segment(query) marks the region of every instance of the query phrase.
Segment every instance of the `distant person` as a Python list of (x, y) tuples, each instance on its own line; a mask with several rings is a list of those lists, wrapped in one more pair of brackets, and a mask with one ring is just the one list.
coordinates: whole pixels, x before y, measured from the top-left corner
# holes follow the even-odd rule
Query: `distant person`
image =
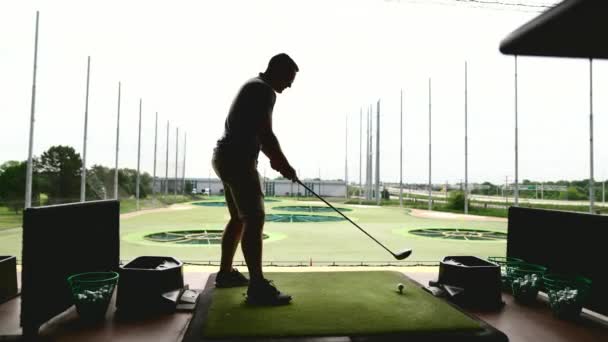
[[(266, 71), (247, 81), (239, 90), (233, 101), (226, 119), (224, 133), (214, 150), (212, 162), (215, 171), (223, 183), (226, 202), (230, 213), (230, 219), (225, 228), (222, 239), (221, 263), (215, 284), (217, 288), (247, 286), (247, 303), (259, 305), (281, 305), (290, 303), (292, 297), (279, 291), (270, 280), (265, 279), (262, 270), (263, 228), (265, 219), (264, 202), (257, 165), (257, 161), (260, 150), (270, 159), (271, 167), (284, 177), (293, 181), (297, 180), (296, 172), (282, 152), (279, 142), (272, 129), (272, 114), (276, 99), (276, 94), (291, 86), (299, 69), (295, 62), (285, 52), (272, 57), (269, 62)], [(249, 272), (250, 280), (232, 266), (234, 255), (240, 241), (241, 246)]]

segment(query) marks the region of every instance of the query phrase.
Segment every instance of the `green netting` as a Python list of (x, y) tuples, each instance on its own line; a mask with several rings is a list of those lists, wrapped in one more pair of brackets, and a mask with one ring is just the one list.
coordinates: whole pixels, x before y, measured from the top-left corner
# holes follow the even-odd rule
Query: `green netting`
[[(325, 206), (326, 207), (320, 206), (307, 206), (277, 206), (272, 208), (276, 210), (295, 212), (302, 212), (321, 213), (336, 212), (332, 208)], [(335, 208), (342, 212), (352, 211), (352, 209), (344, 208)]]
[[(227, 202), (223, 201), (202, 201), (200, 202), (194, 202), (191, 204), (198, 206), (217, 207), (225, 207)], [(279, 200), (275, 199), (264, 199), (264, 202), (279, 202)]]
[[(223, 232), (222, 230), (186, 230), (182, 231), (173, 231), (153, 233), (144, 236), (144, 239), (155, 242), (194, 245), (212, 245), (221, 244), (221, 240)], [(263, 238), (266, 239), (270, 236), (263, 234)]]
[(447, 228), (426, 228), (424, 229), (420, 229), (410, 230), (409, 233), (420, 236), (453, 240), (472, 241), (501, 241), (507, 239), (507, 233), (485, 230), (469, 229)]
[(336, 216), (315, 215), (295, 214), (266, 214), (265, 218), (266, 222), (333, 222), (346, 220), (344, 218)]

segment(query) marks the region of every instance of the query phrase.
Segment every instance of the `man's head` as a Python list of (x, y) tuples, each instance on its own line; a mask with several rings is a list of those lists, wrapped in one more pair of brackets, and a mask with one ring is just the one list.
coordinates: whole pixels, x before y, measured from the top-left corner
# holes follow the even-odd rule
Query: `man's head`
[(264, 73), (265, 78), (266, 78), (276, 92), (281, 93), (286, 88), (291, 87), (292, 84), (299, 69), (297, 65), (290, 56), (284, 53), (280, 53), (272, 57), (269, 62), (266, 70)]

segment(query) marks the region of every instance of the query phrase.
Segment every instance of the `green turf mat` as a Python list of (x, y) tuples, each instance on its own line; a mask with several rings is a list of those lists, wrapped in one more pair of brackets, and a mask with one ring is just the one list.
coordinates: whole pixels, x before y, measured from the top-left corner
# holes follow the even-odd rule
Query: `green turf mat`
[[(294, 299), (290, 305), (278, 307), (252, 307), (244, 304), (244, 296), (245, 288), (213, 289), (212, 299), (203, 333), (204, 338), (246, 337), (313, 336), (346, 336), (414, 332), (481, 331), (481, 324), (441, 300), (430, 295), (399, 272), (387, 271), (367, 271), (365, 272), (314, 272), (270, 273), (266, 276), (273, 280), (280, 290), (293, 295)], [(404, 283), (406, 288), (403, 294), (398, 294), (397, 283)]]

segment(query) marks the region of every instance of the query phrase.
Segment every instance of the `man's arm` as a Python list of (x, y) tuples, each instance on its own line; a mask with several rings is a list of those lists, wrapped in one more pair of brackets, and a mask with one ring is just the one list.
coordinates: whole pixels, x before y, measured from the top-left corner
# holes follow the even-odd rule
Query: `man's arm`
[(295, 181), (297, 178), (295, 170), (290, 165), (281, 148), (278, 140), (272, 129), (272, 120), (270, 116), (265, 120), (263, 121), (260, 134), (261, 146), (262, 152), (270, 159), (271, 167), (282, 174), (286, 178)]

